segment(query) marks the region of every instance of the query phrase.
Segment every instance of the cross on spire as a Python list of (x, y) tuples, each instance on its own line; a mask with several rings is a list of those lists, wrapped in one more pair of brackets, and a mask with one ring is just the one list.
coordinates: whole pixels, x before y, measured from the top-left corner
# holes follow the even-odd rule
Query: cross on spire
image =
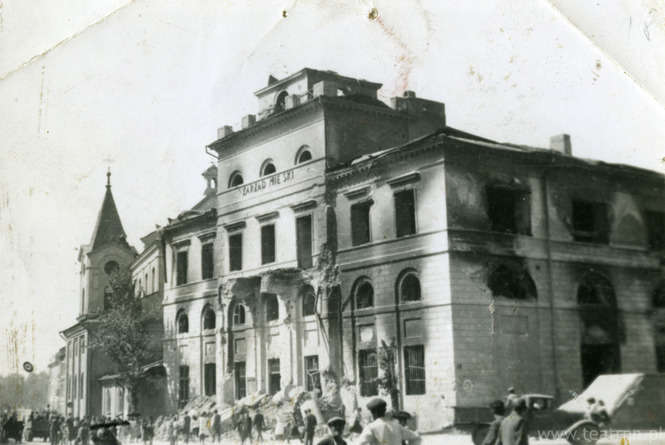
[(109, 165), (107, 172), (106, 177), (107, 175), (107, 183), (106, 187), (109, 188), (111, 187), (111, 181), (110, 183), (111, 174), (110, 167)]

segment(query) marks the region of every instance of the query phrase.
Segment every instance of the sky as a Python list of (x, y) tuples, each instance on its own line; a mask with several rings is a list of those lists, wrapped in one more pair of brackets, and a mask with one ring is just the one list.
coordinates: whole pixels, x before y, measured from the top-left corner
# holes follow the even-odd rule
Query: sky
[[(397, 1), (237, 0), (233, 1), (115, 0), (53, 2), (49, 0), (4, 0), (0, 5), (0, 245), (0, 375), (18, 371), (23, 361), (32, 361), (39, 372), (63, 343), (58, 332), (74, 323), (78, 305), (78, 247), (89, 242), (103, 196), (107, 167), (111, 167), (114, 198), (130, 242), (140, 250), (140, 237), (201, 199), (205, 184), (200, 174), (212, 161), (203, 148), (215, 139), (216, 129), (227, 124), (239, 129), (241, 116), (258, 111), (254, 91), (266, 85), (269, 74), (281, 78), (304, 67), (335, 70), (341, 74), (384, 83), (379, 93), (382, 101), (411, 89), (419, 96), (446, 103), (447, 124), (494, 140), (546, 147), (552, 134), (570, 133), (575, 156), (633, 165), (664, 172), (665, 140), (665, 11), (660, 1), (490, 0), (475, 2), (411, 0)], [(379, 14), (374, 20), (368, 17), (373, 7)]]

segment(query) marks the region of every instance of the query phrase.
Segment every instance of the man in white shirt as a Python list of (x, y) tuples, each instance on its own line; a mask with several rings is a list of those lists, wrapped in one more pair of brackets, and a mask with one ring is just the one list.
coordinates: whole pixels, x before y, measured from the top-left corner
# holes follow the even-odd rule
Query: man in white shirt
[(418, 434), (403, 426), (395, 419), (385, 417), (386, 409), (386, 402), (382, 399), (377, 397), (372, 399), (367, 406), (368, 410), (372, 413), (374, 420), (364, 428), (358, 439), (357, 445), (402, 445), (403, 441), (408, 441), (408, 445), (420, 445), (421, 439)]

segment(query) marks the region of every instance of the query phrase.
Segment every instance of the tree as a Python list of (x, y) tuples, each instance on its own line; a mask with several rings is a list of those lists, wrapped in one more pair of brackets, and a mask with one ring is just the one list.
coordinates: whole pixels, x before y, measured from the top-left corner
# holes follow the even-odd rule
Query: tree
[(151, 326), (157, 319), (157, 313), (148, 307), (141, 299), (135, 297), (134, 288), (129, 273), (124, 271), (114, 271), (110, 277), (110, 283), (105, 294), (104, 303), (104, 310), (94, 321), (90, 329), (91, 337), (90, 347), (103, 352), (115, 365), (119, 383), (130, 393), (130, 412), (137, 410), (139, 399), (139, 388), (149, 382), (142, 367), (156, 359), (155, 341)]
[(390, 345), (386, 344), (385, 340), (381, 340), (381, 345), (378, 349), (378, 363), (380, 371), (378, 379), (378, 384), (381, 389), (387, 393), (390, 397), (392, 408), (395, 411), (399, 410), (399, 384), (396, 372), (396, 350), (395, 339), (393, 338)]

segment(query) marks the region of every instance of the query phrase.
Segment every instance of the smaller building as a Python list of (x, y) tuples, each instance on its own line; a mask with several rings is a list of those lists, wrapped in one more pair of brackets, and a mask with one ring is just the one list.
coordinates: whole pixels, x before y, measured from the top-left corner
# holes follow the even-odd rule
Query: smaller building
[(51, 409), (61, 413), (65, 412), (66, 402), (65, 392), (66, 370), (65, 356), (66, 357), (65, 347), (61, 347), (58, 351), (51, 359), (48, 365), (49, 384), (48, 387), (48, 404)]

